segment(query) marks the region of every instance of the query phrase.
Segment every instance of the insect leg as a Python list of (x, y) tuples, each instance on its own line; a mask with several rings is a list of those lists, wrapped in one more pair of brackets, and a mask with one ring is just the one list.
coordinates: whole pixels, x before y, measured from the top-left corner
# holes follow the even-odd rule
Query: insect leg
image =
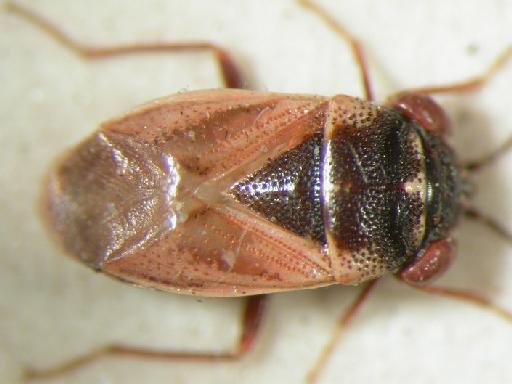
[(341, 24), (337, 21), (324, 9), (310, 0), (297, 0), (300, 5), (316, 14), (323, 21), (339, 36), (344, 40), (345, 40), (350, 47), (357, 64), (363, 84), (365, 97), (366, 100), (373, 100), (374, 98), (369, 75), (366, 59), (363, 48), (359, 41)]
[(344, 311), (339, 319), (335, 329), (327, 345), (322, 350), (313, 367), (309, 371), (306, 378), (306, 382), (311, 383), (316, 382), (322, 370), (326, 364), (341, 336), (346, 327), (350, 324), (360, 310), (372, 291), (375, 287), (378, 280), (373, 280), (366, 284), (349, 307)]
[(244, 80), (241, 73), (230, 54), (224, 48), (209, 42), (203, 41), (168, 42), (146, 43), (140, 43), (107, 47), (96, 47), (85, 45), (75, 41), (54, 25), (52, 23), (28, 9), (12, 2), (8, 2), (6, 6), (8, 10), (24, 19), (45, 32), (65, 47), (71, 50), (81, 57), (88, 59), (97, 59), (123, 55), (154, 52), (201, 51), (208, 50), (212, 51), (219, 66), (224, 86), (228, 88), (244, 88), (248, 85)]
[(267, 296), (264, 295), (248, 297), (243, 317), (242, 331), (235, 350), (231, 352), (222, 352), (218, 353), (212, 352), (205, 353), (195, 352), (171, 351), (156, 351), (139, 347), (118, 345), (110, 345), (97, 350), (53, 368), (45, 369), (26, 369), (24, 373), (24, 378), (26, 381), (47, 379), (64, 375), (75, 370), (104, 357), (135, 357), (147, 359), (169, 360), (212, 361), (235, 361), (239, 359), (251, 350), (258, 334), (263, 316)]
[[(512, 59), (512, 45), (501, 53), (483, 73), (474, 77), (460, 82), (436, 86), (407, 89), (391, 97), (389, 103), (402, 112), (421, 122), (423, 126), (431, 131), (436, 131), (442, 134), (447, 130), (441, 127), (448, 126), (445, 121), (444, 112), (431, 107), (437, 105), (433, 102), (424, 103), (430, 99), (425, 95), (444, 93), (460, 93), (473, 91), (485, 85), (500, 70)], [(469, 172), (474, 172), (485, 166), (489, 165), (501, 156), (512, 149), (512, 135), (507, 140), (496, 149), (490, 153), (478, 159), (469, 161), (462, 164), (462, 168)], [(508, 232), (505, 228), (494, 220), (486, 216), (468, 204), (462, 207), (466, 217), (478, 221), (509, 241), (512, 242), (512, 234)], [(428, 117), (427, 121), (422, 121), (421, 117)], [(423, 101), (423, 104), (418, 103), (417, 100)]]

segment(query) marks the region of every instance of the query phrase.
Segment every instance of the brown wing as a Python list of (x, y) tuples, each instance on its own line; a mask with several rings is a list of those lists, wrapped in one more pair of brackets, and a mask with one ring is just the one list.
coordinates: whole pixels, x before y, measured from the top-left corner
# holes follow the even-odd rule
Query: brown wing
[(293, 234), (249, 211), (224, 192), (235, 181), (286, 151), (295, 147), (324, 126), (329, 99), (309, 96), (264, 93), (236, 90), (213, 90), (179, 94), (150, 103), (122, 117), (103, 124), (99, 131), (67, 155), (58, 165), (49, 178), (46, 203), (47, 217), (67, 251), (93, 266), (125, 280), (170, 291), (215, 296), (235, 296), (326, 285), (334, 282), (329, 259), (318, 244)]
[(104, 270), (112, 275), (147, 286), (152, 286), (160, 289), (206, 296), (237, 296), (322, 286), (334, 282), (330, 270), (327, 258), (321, 253), (319, 248), (308, 241), (284, 231), (268, 222), (236, 210), (208, 207), (194, 213), (188, 220), (172, 232), (146, 249), (105, 263)]
[(247, 169), (258, 168), (262, 165), (257, 160), (264, 161), (296, 146), (322, 126), (327, 106), (327, 99), (321, 97), (267, 93), (230, 89), (218, 89), (177, 94), (148, 104), (118, 119), (103, 124), (102, 128), (111, 132), (122, 133), (153, 144), (172, 155), (184, 169), (193, 174), (200, 175), (203, 180), (213, 180), (231, 171), (242, 175)]
[(175, 199), (182, 204), (179, 211), (187, 216), (176, 227), (146, 249), (105, 263), (104, 270), (121, 278), (164, 289), (216, 296), (235, 296), (322, 285), (332, 281), (328, 261), (316, 244), (291, 234), (246, 210), (222, 193), (233, 181), (262, 166), (264, 162), (296, 146), (322, 127), (326, 102), (321, 98), (231, 90), (194, 92), (178, 95), (150, 104), (118, 120), (105, 124), (103, 128), (113, 132), (131, 135), (155, 145), (173, 156), (180, 165), (181, 187)]

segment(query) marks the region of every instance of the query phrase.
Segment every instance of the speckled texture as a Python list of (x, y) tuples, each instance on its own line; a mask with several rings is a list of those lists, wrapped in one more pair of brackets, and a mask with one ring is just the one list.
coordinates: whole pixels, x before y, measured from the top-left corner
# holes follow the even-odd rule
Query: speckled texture
[[(16, 383), (21, 365), (49, 366), (113, 341), (166, 348), (224, 350), (231, 347), (236, 334), (240, 300), (197, 299), (133, 288), (94, 273), (65, 256), (53, 245), (40, 223), (35, 209), (42, 177), (54, 157), (92, 132), (99, 122), (121, 114), (133, 106), (176, 91), (215, 87), (219, 82), (208, 54), (124, 58), (86, 64), (19, 20), (0, 11), (0, 75), (2, 86), (0, 109), (1, 177), (0, 276), (0, 382)], [(259, 90), (360, 95), (360, 84), (345, 45), (315, 18), (297, 8), (293, 1), (188, 1), (104, 2), (47, 0), (31, 4), (82, 41), (91, 43), (184, 38), (210, 38), (234, 50)], [(342, 340), (319, 383), (341, 382), (364, 383), (431, 382), (472, 383), (512, 381), (509, 359), (512, 328), (496, 316), (458, 302), (423, 295), (386, 278)], [(459, 80), (480, 72), (511, 39), (510, 3), (472, 0), (420, 2), (385, 1), (324, 1), (333, 16), (341, 21), (365, 43), (378, 100), (403, 87)], [(49, 383), (186, 383), (191, 382), (258, 383), (300, 382), (336, 323), (338, 315), (354, 296), (358, 289), (336, 287), (273, 296), (262, 336), (253, 354), (240, 364), (157, 363), (107, 359), (71, 376)], [(460, 98), (439, 98), (455, 122), (455, 146), (463, 158), (472, 158), (491, 150), (511, 132), (510, 89), (512, 70), (510, 66), (481, 93)], [(463, 222), (458, 233), (460, 258), (440, 283), (477, 289), (505, 306), (512, 307), (512, 258), (510, 246), (481, 226)], [(510, 155), (478, 175), (476, 204), (512, 228)]]
[(353, 111), (340, 111), (340, 120), (349, 118), (349, 121), (332, 122), (334, 127), (331, 137), (328, 158), (328, 171), (324, 177), (324, 182), (330, 186), (326, 192), (328, 204), (326, 205), (330, 246), (339, 249), (340, 264), (350, 270), (358, 271), (362, 281), (382, 275), (384, 271), (395, 271), (416, 255), (423, 238), (415, 236), (416, 230), (425, 214), (425, 200), (418, 195), (406, 193), (405, 183), (419, 177), (425, 178), (424, 155), (423, 148), (414, 146), (419, 134), (411, 123), (404, 120), (397, 112), (384, 108), (369, 108), (361, 104), (361, 113), (357, 107), (361, 103), (354, 103)]
[(293, 149), (284, 153), (276, 159), (269, 161), (260, 169), (253, 173), (246, 176), (230, 188), (230, 193), (242, 204), (248, 207), (274, 223), (300, 236), (309, 238), (318, 243), (321, 247), (325, 247), (326, 241), (321, 199), (322, 191), (321, 173), (323, 163), (321, 157), (323, 142), (323, 132), (314, 135)]

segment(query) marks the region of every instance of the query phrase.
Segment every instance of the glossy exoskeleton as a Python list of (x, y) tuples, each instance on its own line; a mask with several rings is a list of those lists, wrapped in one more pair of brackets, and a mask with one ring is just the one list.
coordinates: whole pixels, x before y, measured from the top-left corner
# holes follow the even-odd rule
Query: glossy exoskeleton
[[(188, 359), (235, 360), (252, 348), (263, 314), (265, 293), (338, 284), (354, 285), (370, 280), (339, 320), (337, 331), (307, 378), (314, 381), (332, 349), (340, 329), (351, 321), (379, 277), (390, 272), (417, 287), (445, 272), (456, 252), (451, 232), (461, 211), (477, 218), (481, 215), (466, 204), (467, 190), (464, 172), (472, 167), (460, 167), (446, 140), (450, 125), (444, 111), (429, 97), (429, 93), (460, 92), (479, 87), (512, 56), (512, 49), (507, 50), (484, 75), (456, 84), (399, 93), (382, 105), (374, 104), (364, 56), (358, 42), (324, 10), (308, 0), (300, 0), (301, 5), (313, 11), (349, 43), (361, 73), (366, 100), (343, 95), (331, 97), (240, 90), (245, 84), (229, 54), (217, 45), (205, 42), (141, 44), (102, 48), (79, 45), (47, 21), (24, 8), (10, 3), (9, 8), (55, 38), (59, 42), (85, 58), (98, 58), (150, 51), (211, 50), (218, 63), (227, 89), (186, 92), (157, 100), (101, 125), (97, 131), (61, 157), (46, 177), (42, 202), (44, 218), (54, 237), (65, 251), (92, 267), (122, 280), (171, 292), (209, 296), (249, 296), (243, 318), (243, 330), (236, 349), (228, 353), (162, 352), (114, 344), (51, 369), (25, 371), (27, 378), (44, 378), (59, 375), (107, 354)], [(478, 295), (457, 289), (423, 286), (424, 291), (458, 298), (490, 308), (511, 320), (512, 315)], [(483, 221), (510, 239), (511, 235), (485, 216)], [(511, 139), (486, 161), (512, 146)]]
[[(441, 109), (427, 96), (402, 95), (385, 107), (348, 96), (324, 97), (231, 90), (210, 90), (183, 93), (150, 103), (122, 117), (103, 124), (100, 129), (61, 159), (48, 178), (45, 203), (48, 221), (66, 250), (91, 266), (128, 281), (173, 291), (214, 296), (248, 295), (334, 284), (355, 284), (378, 277), (387, 272), (396, 272), (436, 251), (435, 273), (446, 260), (438, 255), (441, 246), (443, 256), (451, 256), (451, 241), (447, 239), (457, 217), (461, 182), (452, 151), (444, 142), (445, 122)], [(414, 114), (423, 118), (430, 113), (427, 127)]]

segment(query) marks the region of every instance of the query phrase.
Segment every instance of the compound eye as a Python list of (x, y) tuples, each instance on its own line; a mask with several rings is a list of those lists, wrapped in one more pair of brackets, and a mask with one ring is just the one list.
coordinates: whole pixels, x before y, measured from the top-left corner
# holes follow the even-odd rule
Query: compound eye
[(431, 282), (441, 276), (449, 267), (455, 258), (456, 252), (456, 246), (455, 241), (450, 238), (433, 242), (410, 264), (400, 271), (398, 275), (401, 279), (409, 284), (418, 285)]
[(424, 94), (406, 93), (402, 93), (392, 97), (388, 100), (387, 104), (408, 118), (417, 122), (422, 127), (433, 134), (441, 135), (442, 136), (450, 133), (450, 122), (444, 110), (429, 96)]

